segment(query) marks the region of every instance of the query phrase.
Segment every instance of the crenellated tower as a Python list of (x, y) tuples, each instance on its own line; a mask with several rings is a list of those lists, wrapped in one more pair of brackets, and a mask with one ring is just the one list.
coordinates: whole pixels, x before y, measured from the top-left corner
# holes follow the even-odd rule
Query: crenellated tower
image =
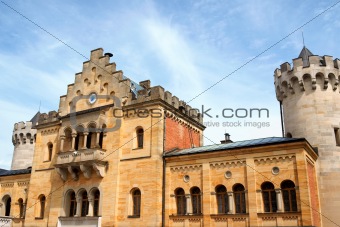
[(12, 140), (14, 146), (14, 150), (13, 155), (11, 167), (12, 170), (23, 169), (27, 168), (32, 167), (33, 158), (36, 139), (36, 134), (37, 130), (33, 128), (37, 123), (40, 113), (38, 112), (30, 121), (24, 122), (15, 123), (13, 131)]
[[(285, 136), (298, 138), (303, 137), (307, 139), (311, 145), (317, 149), (319, 154), (317, 169), (318, 189), (310, 189), (310, 193), (309, 197), (312, 201), (314, 213), (313, 217), (315, 226), (324, 226), (331, 227), (337, 225), (333, 223), (340, 223), (340, 217), (337, 210), (340, 206), (340, 194), (337, 193), (340, 180), (340, 104), (339, 69), (340, 63), (339, 59), (334, 59), (330, 56), (320, 56), (314, 55), (304, 46), (299, 57), (293, 60), (293, 65), (284, 62), (279, 69), (275, 69), (274, 76), (276, 95), (282, 106), (283, 110), (284, 128)], [(313, 193), (320, 193), (320, 201), (313, 201)], [(319, 220), (317, 212), (320, 209), (322, 220)]]

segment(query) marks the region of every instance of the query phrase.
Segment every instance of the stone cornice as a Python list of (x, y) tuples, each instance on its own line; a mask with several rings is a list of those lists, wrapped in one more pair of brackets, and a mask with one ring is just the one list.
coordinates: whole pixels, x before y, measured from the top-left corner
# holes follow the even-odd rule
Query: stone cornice
[(202, 169), (202, 165), (200, 164), (196, 164), (194, 165), (190, 165), (176, 166), (170, 167), (170, 170), (173, 172), (186, 172), (200, 170)]
[(264, 157), (254, 158), (254, 161), (256, 165), (258, 165), (270, 163), (287, 162), (294, 161), (295, 155), (292, 154), (290, 155), (272, 156), (268, 157)]
[(246, 165), (246, 164), (245, 160), (230, 160), (230, 161), (214, 162), (210, 163), (210, 167), (213, 168), (218, 168), (235, 167), (241, 167)]

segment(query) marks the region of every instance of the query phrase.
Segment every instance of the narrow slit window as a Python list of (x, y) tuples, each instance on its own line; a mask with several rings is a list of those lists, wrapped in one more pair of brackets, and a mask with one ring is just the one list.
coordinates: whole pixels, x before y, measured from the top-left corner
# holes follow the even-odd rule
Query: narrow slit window
[(339, 128), (334, 128), (334, 132), (335, 136), (336, 146), (340, 146), (340, 133)]

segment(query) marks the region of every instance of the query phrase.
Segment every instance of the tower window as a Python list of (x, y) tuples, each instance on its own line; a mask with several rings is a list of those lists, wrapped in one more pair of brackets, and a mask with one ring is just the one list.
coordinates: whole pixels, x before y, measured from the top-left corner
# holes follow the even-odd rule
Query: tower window
[(47, 161), (51, 161), (52, 159), (53, 148), (53, 144), (52, 143), (48, 143), (48, 152), (47, 156), (48, 154)]
[(336, 146), (340, 146), (340, 133), (339, 128), (334, 128), (334, 132), (335, 136)]
[(84, 217), (87, 215), (88, 215), (89, 204), (87, 192), (85, 190), (82, 194), (82, 201), (81, 205), (82, 203), (81, 212), (81, 216)]
[(141, 199), (141, 191), (139, 189), (135, 189), (132, 193), (133, 209), (133, 216), (135, 216), (139, 217), (140, 215)]
[(144, 132), (145, 131), (141, 128), (139, 128), (136, 133), (137, 135), (137, 148), (143, 148)]
[(23, 218), (24, 216), (24, 205), (23, 200), (21, 197), (18, 201), (19, 211), (19, 218)]
[(96, 190), (94, 193), (94, 199), (93, 212), (93, 216), (99, 216), (99, 206), (100, 194), (99, 190)]
[(40, 204), (40, 209), (39, 216), (40, 218), (44, 218), (45, 209), (46, 197), (43, 195), (42, 194), (39, 198)]
[(10, 216), (11, 206), (11, 197), (8, 197), (5, 202), (5, 216)]

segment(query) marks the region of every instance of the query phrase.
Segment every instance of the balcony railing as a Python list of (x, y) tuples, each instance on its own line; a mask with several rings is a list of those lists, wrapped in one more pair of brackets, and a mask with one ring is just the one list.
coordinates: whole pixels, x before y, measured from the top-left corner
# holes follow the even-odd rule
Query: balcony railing
[(93, 148), (95, 149), (87, 149), (76, 151), (61, 152), (58, 154), (57, 161), (55, 167), (57, 172), (64, 181), (66, 181), (69, 172), (74, 180), (78, 180), (80, 171), (82, 172), (85, 178), (90, 178), (92, 174), (92, 169), (96, 172), (98, 176), (103, 177), (105, 176), (107, 164), (107, 161), (104, 161), (106, 154), (105, 150)]
[(0, 226), (3, 227), (11, 227), (12, 225), (12, 218), (10, 217), (6, 217), (0, 216)]

